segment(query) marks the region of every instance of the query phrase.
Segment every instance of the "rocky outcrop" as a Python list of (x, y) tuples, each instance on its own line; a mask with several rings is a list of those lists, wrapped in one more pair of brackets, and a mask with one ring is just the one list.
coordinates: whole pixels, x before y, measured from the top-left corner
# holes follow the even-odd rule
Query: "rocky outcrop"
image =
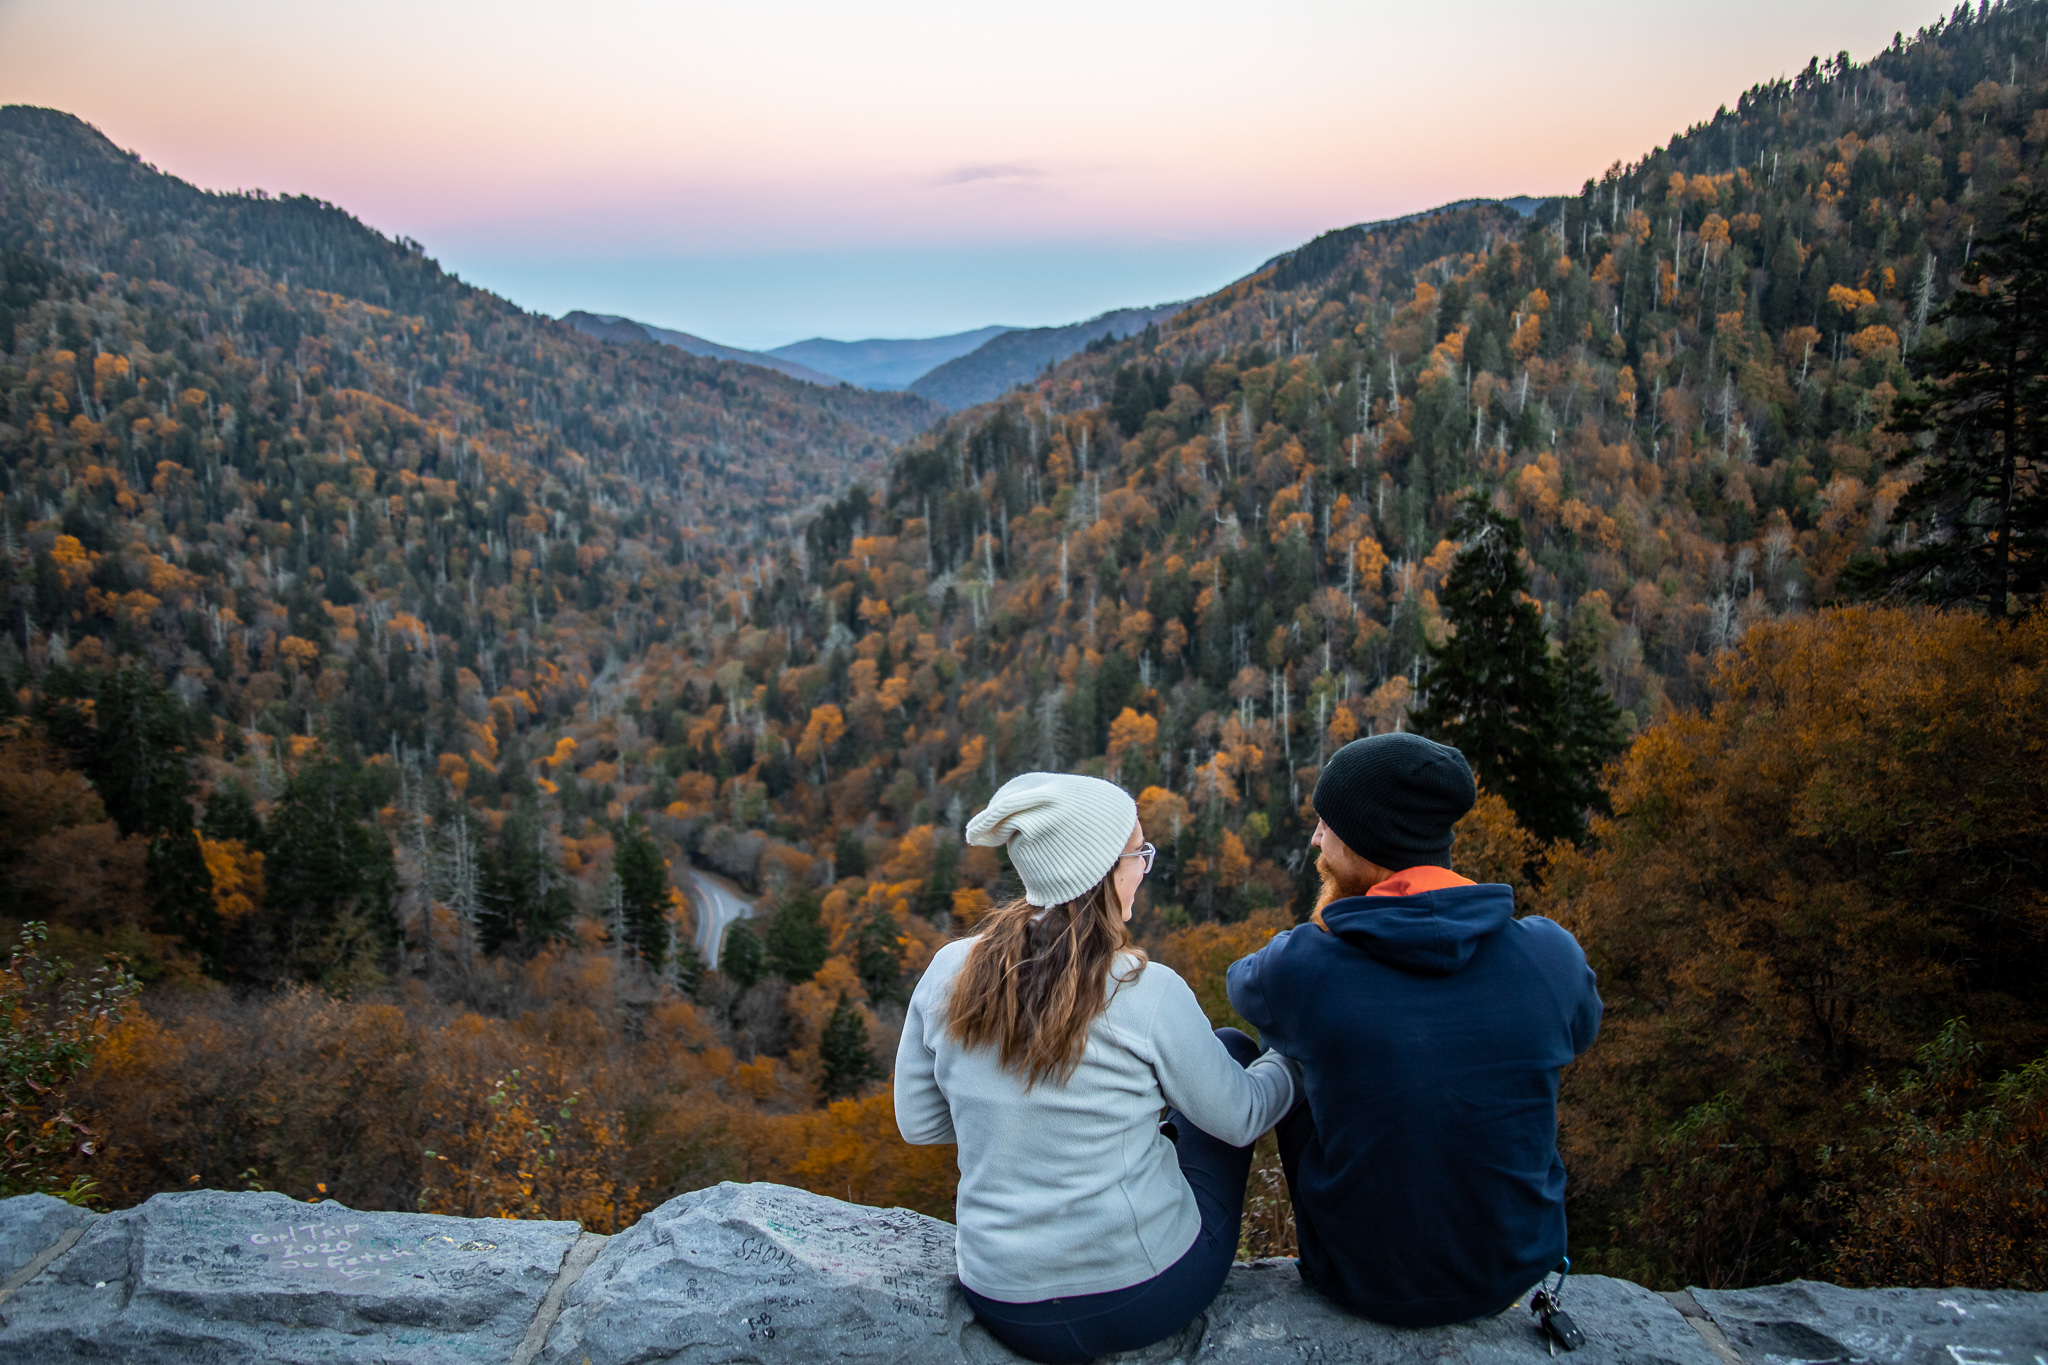
[[(673, 1199), (615, 1238), (582, 1233), (575, 1224), (356, 1212), (334, 1202), (305, 1205), (276, 1194), (193, 1192), (159, 1195), (137, 1208), (98, 1218), (41, 1195), (0, 1202), (0, 1364), (77, 1361), (454, 1362), (577, 1365), (1013, 1362), (972, 1319), (954, 1286), (952, 1228), (912, 1212), (856, 1206), (779, 1186), (726, 1184)], [(1627, 1282), (1589, 1275), (1571, 1279), (1565, 1303), (1591, 1339), (1576, 1361), (1686, 1365), (1787, 1365), (1791, 1362), (2034, 1362), (2048, 1355), (2048, 1295), (1926, 1290), (1859, 1291), (1803, 1282), (1763, 1289), (1660, 1295)], [(1153, 1365), (1296, 1365), (1307, 1360), (1375, 1365), (1444, 1360), (1524, 1365), (1549, 1356), (1525, 1311), (1427, 1332), (1387, 1328), (1343, 1315), (1301, 1285), (1290, 1262), (1240, 1264), (1211, 1309), (1177, 1338), (1125, 1359)]]
[[(695, 1365), (741, 1360), (767, 1365), (834, 1360), (856, 1365), (949, 1365), (1016, 1360), (975, 1323), (955, 1288), (952, 1228), (909, 1211), (865, 1209), (771, 1185), (727, 1185), (672, 1200), (611, 1241), (569, 1293), (542, 1357), (550, 1365), (626, 1365), (655, 1360)], [(1391, 1363), (1447, 1359), (1528, 1363), (1543, 1352), (1526, 1313), (1422, 1333), (1385, 1328), (1345, 1316), (1302, 1287), (1290, 1261), (1238, 1266), (1208, 1313), (1179, 1337), (1131, 1358), (1151, 1362), (1281, 1365), (1312, 1359)], [(1570, 1303), (1599, 1339), (1584, 1361), (1669, 1361), (1676, 1365), (1715, 1365), (1699, 1337), (1661, 1297), (1627, 1282), (1591, 1277), (1572, 1285)]]
[[(157, 1195), (139, 1207), (94, 1220), (72, 1247), (0, 1304), (0, 1361), (54, 1365), (70, 1361), (469, 1362), (503, 1365), (514, 1357), (582, 1232), (576, 1224), (357, 1212), (335, 1202), (305, 1205), (280, 1194), (197, 1191)], [(0, 1205), (0, 1225), (13, 1225), (15, 1199)]]
[(1731, 1291), (1690, 1290), (1690, 1294), (1743, 1362), (1799, 1361), (1819, 1365), (1858, 1362), (1932, 1362), (1943, 1365), (2048, 1365), (2048, 1295), (1962, 1289), (1848, 1289), (1826, 1283), (1796, 1281), (1782, 1285)]
[(0, 1202), (0, 1293), (20, 1276), (31, 1275), (42, 1267), (35, 1263), (55, 1258), (49, 1254), (76, 1241), (75, 1235), (95, 1218), (95, 1214), (48, 1195), (34, 1194)]

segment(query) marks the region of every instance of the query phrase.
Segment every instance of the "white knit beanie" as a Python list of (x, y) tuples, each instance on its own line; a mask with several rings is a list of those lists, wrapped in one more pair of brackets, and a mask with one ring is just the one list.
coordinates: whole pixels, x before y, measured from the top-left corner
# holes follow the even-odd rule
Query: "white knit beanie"
[(1006, 846), (1024, 885), (1028, 903), (1046, 908), (1076, 899), (1098, 884), (1121, 856), (1139, 817), (1133, 798), (1120, 787), (1097, 778), (1036, 771), (1019, 776), (1004, 784), (966, 827), (967, 842), (986, 847)]

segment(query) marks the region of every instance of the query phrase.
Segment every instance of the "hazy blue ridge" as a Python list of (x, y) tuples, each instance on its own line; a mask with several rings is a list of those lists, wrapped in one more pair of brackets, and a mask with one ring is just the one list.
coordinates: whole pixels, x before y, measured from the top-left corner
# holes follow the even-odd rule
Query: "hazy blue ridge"
[(1017, 330), (1003, 325), (992, 325), (970, 331), (930, 338), (841, 341), (817, 337), (770, 349), (767, 354), (808, 366), (863, 387), (879, 390), (901, 390), (936, 367), (971, 352), (997, 336)]
[(800, 380), (830, 387), (841, 383), (841, 378), (771, 354), (724, 345), (686, 333), (613, 315), (600, 315), (577, 309), (562, 316), (562, 321), (587, 335), (600, 339), (627, 343), (649, 341), (670, 345), (691, 354), (771, 369)]
[(956, 410), (992, 399), (1020, 383), (1035, 379), (1047, 365), (1082, 350), (1090, 342), (1108, 334), (1129, 335), (1168, 317), (1187, 305), (1184, 301), (1148, 307), (1112, 310), (1085, 321), (1064, 326), (1008, 330), (972, 351), (940, 365), (908, 385), (909, 392)]

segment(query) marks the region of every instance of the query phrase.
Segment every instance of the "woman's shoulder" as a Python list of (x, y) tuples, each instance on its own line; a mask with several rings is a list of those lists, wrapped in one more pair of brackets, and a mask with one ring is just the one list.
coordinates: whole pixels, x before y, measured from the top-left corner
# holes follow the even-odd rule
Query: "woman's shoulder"
[(1185, 982), (1171, 967), (1137, 952), (1127, 950), (1116, 954), (1111, 971), (1110, 984), (1115, 993), (1113, 999), (1126, 999), (1133, 1003), (1156, 1001), (1164, 996), (1191, 991)]
[(949, 941), (934, 953), (912, 991), (909, 1004), (912, 1013), (936, 1017), (945, 1012), (953, 984), (963, 968), (975, 938)]
[(923, 990), (928, 984), (934, 987), (948, 981), (964, 967), (967, 957), (978, 940), (977, 936), (953, 940), (945, 944), (936, 951), (927, 965), (918, 989)]

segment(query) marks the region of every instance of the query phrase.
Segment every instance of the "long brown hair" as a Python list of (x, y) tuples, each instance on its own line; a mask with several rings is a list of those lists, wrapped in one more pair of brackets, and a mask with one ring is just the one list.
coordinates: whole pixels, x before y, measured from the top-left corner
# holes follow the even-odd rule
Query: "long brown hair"
[(1105, 987), (1119, 953), (1134, 955), (1136, 963), (1114, 978), (1120, 987), (1136, 979), (1149, 959), (1130, 939), (1109, 875), (1081, 897), (1043, 910), (1020, 898), (989, 914), (949, 995), (947, 1032), (964, 1047), (994, 1046), (1003, 1069), (1022, 1073), (1027, 1089), (1048, 1078), (1063, 1084), (1079, 1064), (1093, 1020), (1107, 1007), (1110, 996)]

